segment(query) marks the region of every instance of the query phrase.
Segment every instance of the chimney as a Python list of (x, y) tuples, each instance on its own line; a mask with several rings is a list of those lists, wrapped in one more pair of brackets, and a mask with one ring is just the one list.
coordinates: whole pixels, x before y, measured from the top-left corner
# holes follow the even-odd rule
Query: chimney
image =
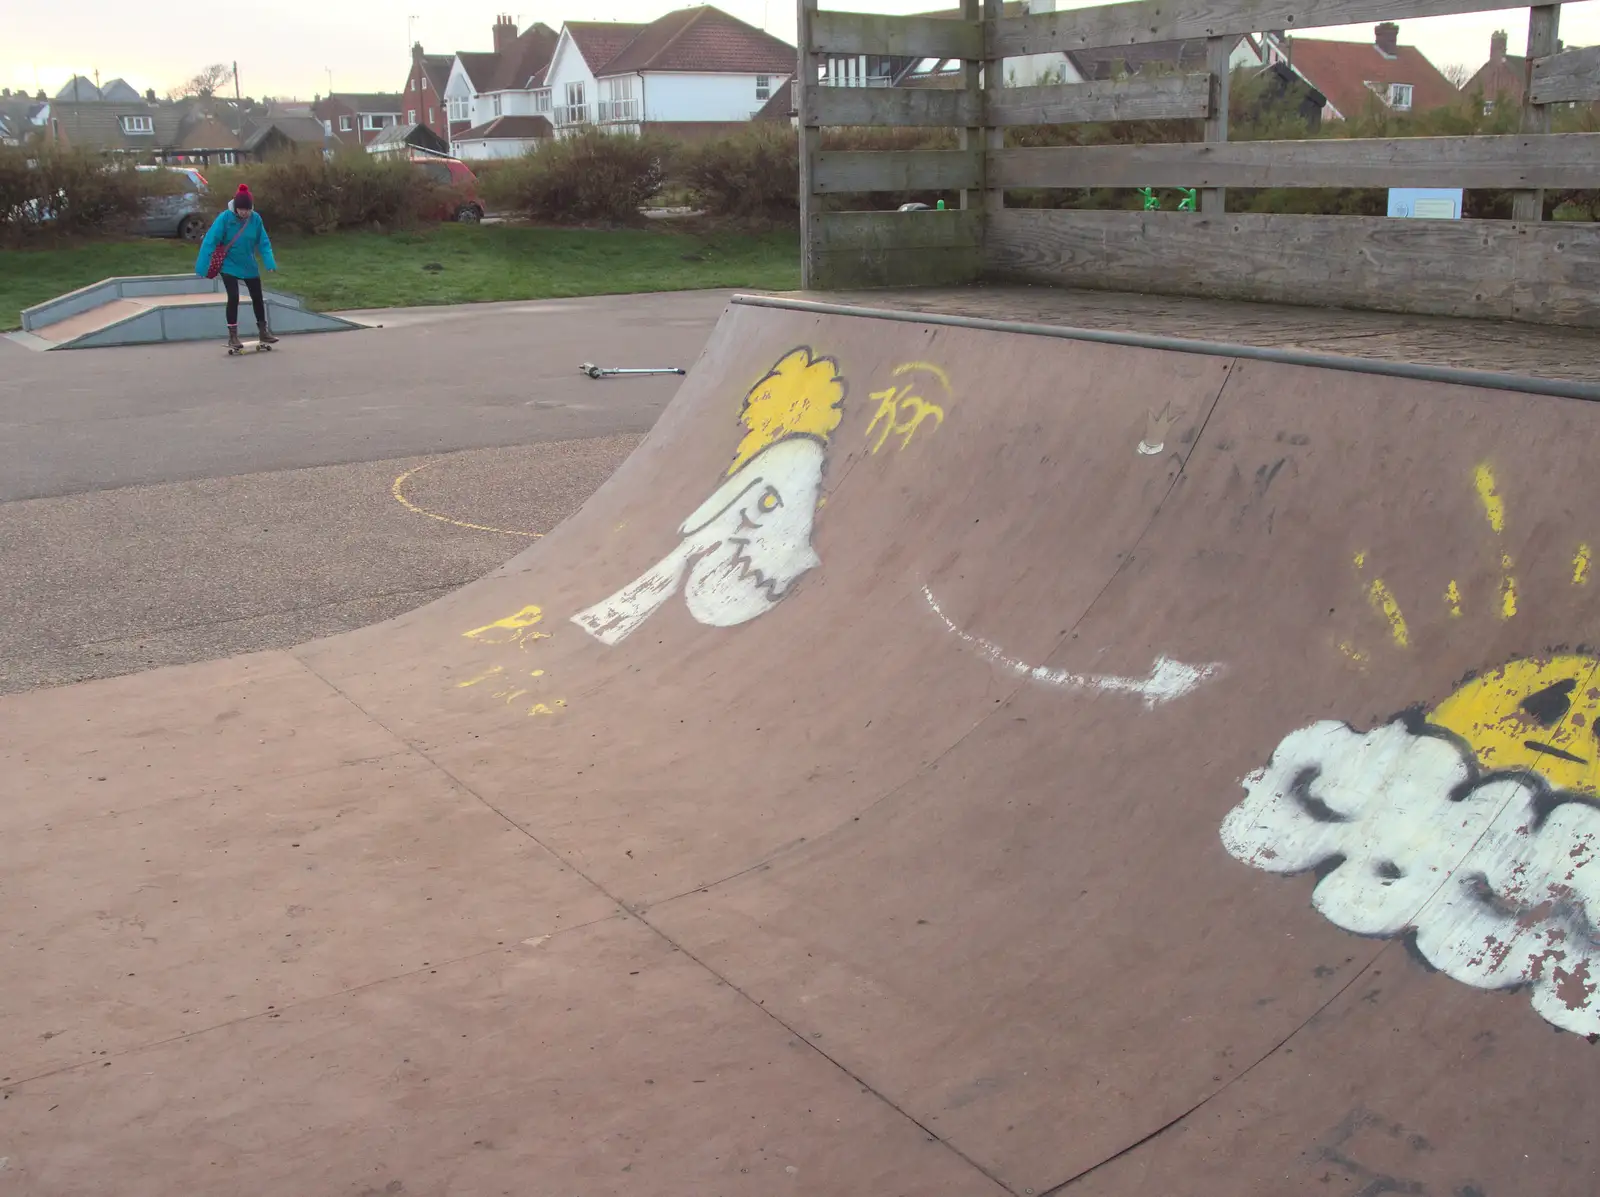
[(1502, 30), (1492, 34), (1491, 39), (1490, 62), (1494, 64), (1503, 63), (1507, 57), (1508, 37), (1507, 32)]
[(1393, 22), (1385, 22), (1375, 26), (1375, 44), (1377, 49), (1387, 57), (1393, 58), (1398, 56), (1398, 41), (1399, 25)]
[(498, 54), (503, 54), (509, 51), (516, 41), (517, 33), (515, 22), (510, 16), (502, 15), (497, 20), (493, 28), (493, 53)]
[(412, 50), (413, 62), (414, 66), (420, 69), (424, 54), (423, 45), (419, 42), (414, 43)]

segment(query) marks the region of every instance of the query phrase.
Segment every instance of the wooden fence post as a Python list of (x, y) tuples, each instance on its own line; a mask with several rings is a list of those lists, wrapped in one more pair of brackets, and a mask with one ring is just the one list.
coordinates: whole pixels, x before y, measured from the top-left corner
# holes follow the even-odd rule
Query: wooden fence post
[[(1527, 56), (1525, 62), (1524, 93), (1520, 126), (1523, 133), (1549, 133), (1551, 128), (1550, 109), (1545, 105), (1531, 103), (1534, 59), (1557, 53), (1558, 43), (1560, 4), (1531, 7)], [(1513, 198), (1513, 219), (1526, 222), (1539, 222), (1543, 218), (1544, 190), (1515, 191)]]
[[(986, 153), (984, 130), (981, 123), (984, 119), (980, 87), (983, 64), (981, 60), (966, 58), (963, 62), (963, 86), (969, 108), (969, 121), (980, 122), (960, 129), (959, 146), (978, 162), (981, 170)], [(961, 21), (975, 25), (980, 22), (982, 0), (961, 0)], [(978, 206), (971, 192), (964, 189), (959, 192), (959, 206), (962, 210)]]
[(982, 66), (982, 119), (984, 124), (983, 177), (985, 188), (983, 195), (983, 236), (986, 244), (987, 229), (995, 214), (1004, 209), (1004, 189), (993, 186), (995, 168), (994, 155), (1005, 147), (1005, 130), (997, 125), (995, 115), (995, 102), (1005, 84), (1003, 59), (994, 56), (994, 44), (997, 22), (1003, 14), (1002, 0), (983, 0), (983, 44), (984, 60)]
[[(1229, 134), (1229, 97), (1231, 77), (1230, 58), (1238, 37), (1209, 37), (1207, 41), (1207, 69), (1211, 77), (1211, 113), (1205, 121), (1204, 140), (1208, 142), (1227, 142)], [(1226, 190), (1222, 188), (1207, 188), (1202, 191), (1200, 207), (1203, 213), (1218, 215), (1224, 214), (1226, 207)]]
[(798, 90), (798, 116), (799, 213), (801, 234), (801, 288), (810, 289), (817, 285), (817, 269), (818, 233), (813, 178), (816, 152), (820, 149), (821, 129), (814, 125), (811, 110), (811, 89), (818, 85), (820, 56), (814, 54), (813, 18), (818, 8), (818, 0), (799, 0), (798, 10), (796, 86)]

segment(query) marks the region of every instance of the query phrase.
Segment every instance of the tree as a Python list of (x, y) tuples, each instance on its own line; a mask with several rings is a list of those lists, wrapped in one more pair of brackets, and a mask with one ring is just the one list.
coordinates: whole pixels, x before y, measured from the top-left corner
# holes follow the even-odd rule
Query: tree
[(233, 70), (228, 64), (216, 63), (204, 68), (189, 79), (185, 83), (169, 92), (169, 98), (176, 99), (192, 96), (211, 98), (226, 85), (233, 80)]
[(1465, 87), (1475, 73), (1472, 69), (1464, 64), (1456, 63), (1443, 68), (1441, 72), (1451, 85), (1459, 91)]

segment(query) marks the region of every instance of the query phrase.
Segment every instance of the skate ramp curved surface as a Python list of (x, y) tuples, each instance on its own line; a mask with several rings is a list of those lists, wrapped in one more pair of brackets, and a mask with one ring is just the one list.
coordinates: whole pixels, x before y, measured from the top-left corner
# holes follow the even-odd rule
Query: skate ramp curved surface
[(734, 303), (655, 431), (580, 513), (492, 576), (398, 620), (300, 649), (7, 700), (9, 755), (29, 794), (10, 815), (17, 837), (54, 861), (18, 887), (49, 918), (11, 937), (32, 969), (5, 1021), (30, 1026), (63, 993), (62, 1033), (16, 1043), (21, 1159), (49, 1191), (80, 1191), (89, 1160), (116, 1160), (125, 1192), (218, 1191), (247, 1168), (261, 1191), (692, 1193), (1424, 1193), (1592, 1193), (1596, 1158), (1586, 1125), (1599, 1020), (1589, 907), (1600, 681), (1591, 561), (1599, 487), (1586, 450), (1600, 409), (1586, 402), (1299, 365)]

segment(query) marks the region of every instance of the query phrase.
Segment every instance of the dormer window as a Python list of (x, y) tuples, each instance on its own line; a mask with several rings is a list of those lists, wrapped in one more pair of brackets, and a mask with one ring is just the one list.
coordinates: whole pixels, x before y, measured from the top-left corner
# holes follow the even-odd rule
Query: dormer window
[(123, 133), (133, 135), (153, 135), (153, 117), (146, 115), (126, 115), (121, 118)]
[(1389, 104), (1393, 109), (1405, 111), (1412, 109), (1413, 99), (1413, 86), (1408, 84), (1392, 83), (1389, 87)]

